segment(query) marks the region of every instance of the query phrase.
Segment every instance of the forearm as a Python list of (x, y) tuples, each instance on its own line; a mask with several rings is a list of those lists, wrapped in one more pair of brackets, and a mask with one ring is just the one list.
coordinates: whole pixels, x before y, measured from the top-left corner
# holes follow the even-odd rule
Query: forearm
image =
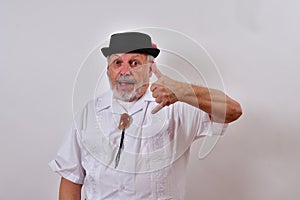
[(239, 118), (242, 113), (242, 110), (240, 104), (231, 98), (221, 91), (215, 89), (211, 89), (204, 87), (189, 84), (185, 83), (180, 83), (180, 88), (176, 93), (178, 100), (187, 103), (200, 109), (208, 113), (213, 121), (221, 123), (228, 123), (233, 121)]
[(81, 200), (81, 190), (82, 186), (81, 184), (77, 184), (70, 181), (62, 177), (61, 179), (59, 193), (59, 200)]
[(239, 118), (242, 114), (242, 110), (240, 104), (234, 100), (229, 97), (221, 91), (217, 90), (190, 84), (173, 80), (168, 77), (164, 75), (153, 64), (152, 69), (158, 80), (151, 85), (150, 89), (155, 100), (158, 104), (152, 111), (153, 115), (165, 106), (168, 106), (179, 101), (184, 102), (200, 109), (204, 111), (209, 114), (212, 121), (222, 123), (228, 123), (233, 121)]

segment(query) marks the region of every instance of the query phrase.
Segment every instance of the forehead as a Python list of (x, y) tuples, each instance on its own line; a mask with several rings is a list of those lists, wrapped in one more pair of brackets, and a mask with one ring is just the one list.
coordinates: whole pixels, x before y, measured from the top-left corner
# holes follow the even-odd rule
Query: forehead
[(122, 53), (118, 54), (113, 54), (109, 56), (109, 59), (120, 59), (124, 60), (135, 59), (139, 59), (146, 60), (147, 56), (145, 54), (137, 53)]

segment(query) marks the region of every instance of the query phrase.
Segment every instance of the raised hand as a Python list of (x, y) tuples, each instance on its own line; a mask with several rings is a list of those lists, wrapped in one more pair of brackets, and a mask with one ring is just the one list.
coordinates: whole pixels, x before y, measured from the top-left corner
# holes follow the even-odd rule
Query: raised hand
[(155, 100), (158, 104), (152, 111), (151, 113), (154, 114), (161, 110), (164, 106), (168, 106), (178, 101), (178, 99), (175, 93), (175, 91), (179, 89), (180, 87), (180, 82), (178, 82), (166, 76), (160, 72), (157, 68), (155, 63), (153, 63), (151, 67), (152, 67), (152, 71), (157, 78), (157, 82), (156, 80), (151, 86), (150, 89)]

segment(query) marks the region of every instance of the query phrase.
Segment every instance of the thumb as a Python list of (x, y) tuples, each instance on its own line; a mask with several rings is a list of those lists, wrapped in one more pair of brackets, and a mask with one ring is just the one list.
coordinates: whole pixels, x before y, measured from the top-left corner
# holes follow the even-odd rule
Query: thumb
[(163, 75), (158, 69), (155, 62), (151, 65), (152, 71), (158, 79), (162, 77)]

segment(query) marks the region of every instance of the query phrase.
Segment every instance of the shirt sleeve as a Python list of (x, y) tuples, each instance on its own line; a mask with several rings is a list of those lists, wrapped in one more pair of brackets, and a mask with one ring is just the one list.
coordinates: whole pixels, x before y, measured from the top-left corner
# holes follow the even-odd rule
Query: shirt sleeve
[(201, 112), (201, 120), (199, 121), (199, 125), (197, 130), (196, 138), (198, 138), (202, 136), (219, 136), (224, 135), (225, 132), (228, 126), (228, 124), (226, 123), (219, 123), (211, 121), (209, 114), (202, 111)]
[(81, 164), (81, 146), (80, 139), (77, 133), (77, 130), (73, 127), (72, 127), (60, 148), (56, 156), (56, 158), (49, 163), (50, 168), (55, 172), (72, 182), (79, 184), (83, 184), (85, 173), (84, 169)]
[(210, 136), (223, 135), (225, 132), (228, 125), (223, 123), (217, 123), (210, 120), (209, 114), (199, 109), (184, 103), (179, 102), (175, 105), (177, 106), (176, 110), (178, 110), (178, 116), (179, 120), (177, 120), (182, 122), (183, 123), (179, 123), (185, 131), (186, 133), (191, 135), (191, 134), (195, 136), (195, 139), (197, 139), (204, 136)]

